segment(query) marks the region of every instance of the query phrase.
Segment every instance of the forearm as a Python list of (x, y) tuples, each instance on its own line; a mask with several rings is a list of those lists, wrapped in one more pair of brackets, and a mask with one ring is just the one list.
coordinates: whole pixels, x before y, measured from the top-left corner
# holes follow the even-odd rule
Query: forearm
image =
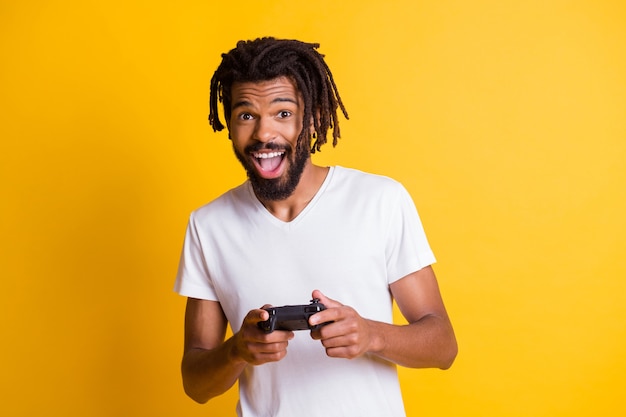
[(372, 340), (369, 352), (402, 366), (414, 368), (434, 368), (447, 369), (452, 365), (457, 353), (457, 344), (452, 327), (448, 319), (437, 315), (427, 315), (415, 322), (407, 325), (396, 325), (368, 320)]
[(237, 357), (234, 350), (234, 339), (230, 338), (218, 347), (211, 350), (199, 348), (190, 348), (184, 354), (181, 366), (184, 389), (188, 396), (197, 402), (203, 403), (225, 392), (234, 385), (247, 364), (243, 359)]

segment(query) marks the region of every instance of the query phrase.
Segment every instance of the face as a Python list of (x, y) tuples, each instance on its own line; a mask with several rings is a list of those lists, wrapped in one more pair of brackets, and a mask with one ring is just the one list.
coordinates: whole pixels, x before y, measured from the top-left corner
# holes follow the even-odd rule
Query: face
[(310, 155), (309, 143), (305, 138), (299, 139), (302, 128), (304, 106), (301, 97), (292, 81), (284, 76), (270, 81), (235, 83), (231, 89), (231, 117), (229, 123), (229, 128), (235, 154), (245, 169), (256, 194), (260, 199), (273, 201), (285, 199), (292, 194), (299, 182)]

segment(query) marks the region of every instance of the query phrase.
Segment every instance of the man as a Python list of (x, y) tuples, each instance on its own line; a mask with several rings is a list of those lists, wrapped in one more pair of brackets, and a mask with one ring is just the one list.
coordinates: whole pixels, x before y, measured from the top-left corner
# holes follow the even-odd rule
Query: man
[[(188, 298), (185, 319), (185, 340), (182, 370), (185, 392), (200, 404), (225, 392), (239, 380), (240, 398), (236, 412), (241, 416), (405, 416), (395, 365), (419, 368), (428, 367), (449, 368), (457, 353), (456, 341), (431, 266), (434, 260), (413, 202), (402, 185), (388, 178), (339, 167), (314, 166), (310, 154), (321, 149), (332, 127), (333, 146), (339, 136), (337, 108), (347, 115), (330, 72), (315, 44), (267, 38), (241, 42), (224, 57), (212, 79), (209, 120), (215, 131), (225, 128), (218, 116), (218, 101), (222, 101), (226, 123), (236, 156), (246, 170), (249, 180), (191, 214), (175, 289)], [(262, 331), (257, 324), (268, 319), (268, 312), (261, 307), (306, 304), (315, 297), (327, 308), (308, 319), (311, 325), (328, 323), (313, 331)], [(392, 325), (392, 298), (409, 324)], [(231, 325), (233, 336), (225, 340), (227, 324)]]

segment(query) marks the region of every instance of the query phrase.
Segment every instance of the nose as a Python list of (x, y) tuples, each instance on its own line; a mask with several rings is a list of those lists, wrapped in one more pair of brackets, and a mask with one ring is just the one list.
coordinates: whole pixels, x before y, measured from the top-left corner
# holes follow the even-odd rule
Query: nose
[(258, 118), (255, 126), (254, 135), (253, 134), (254, 139), (264, 143), (273, 141), (276, 137), (276, 132), (274, 124), (271, 118), (263, 117)]

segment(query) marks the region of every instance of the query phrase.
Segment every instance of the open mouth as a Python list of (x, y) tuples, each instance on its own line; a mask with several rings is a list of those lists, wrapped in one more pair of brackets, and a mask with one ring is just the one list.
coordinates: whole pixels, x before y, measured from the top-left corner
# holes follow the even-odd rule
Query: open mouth
[(282, 171), (285, 151), (252, 152), (253, 161), (260, 175), (264, 178), (268, 179), (275, 178), (281, 175)]

